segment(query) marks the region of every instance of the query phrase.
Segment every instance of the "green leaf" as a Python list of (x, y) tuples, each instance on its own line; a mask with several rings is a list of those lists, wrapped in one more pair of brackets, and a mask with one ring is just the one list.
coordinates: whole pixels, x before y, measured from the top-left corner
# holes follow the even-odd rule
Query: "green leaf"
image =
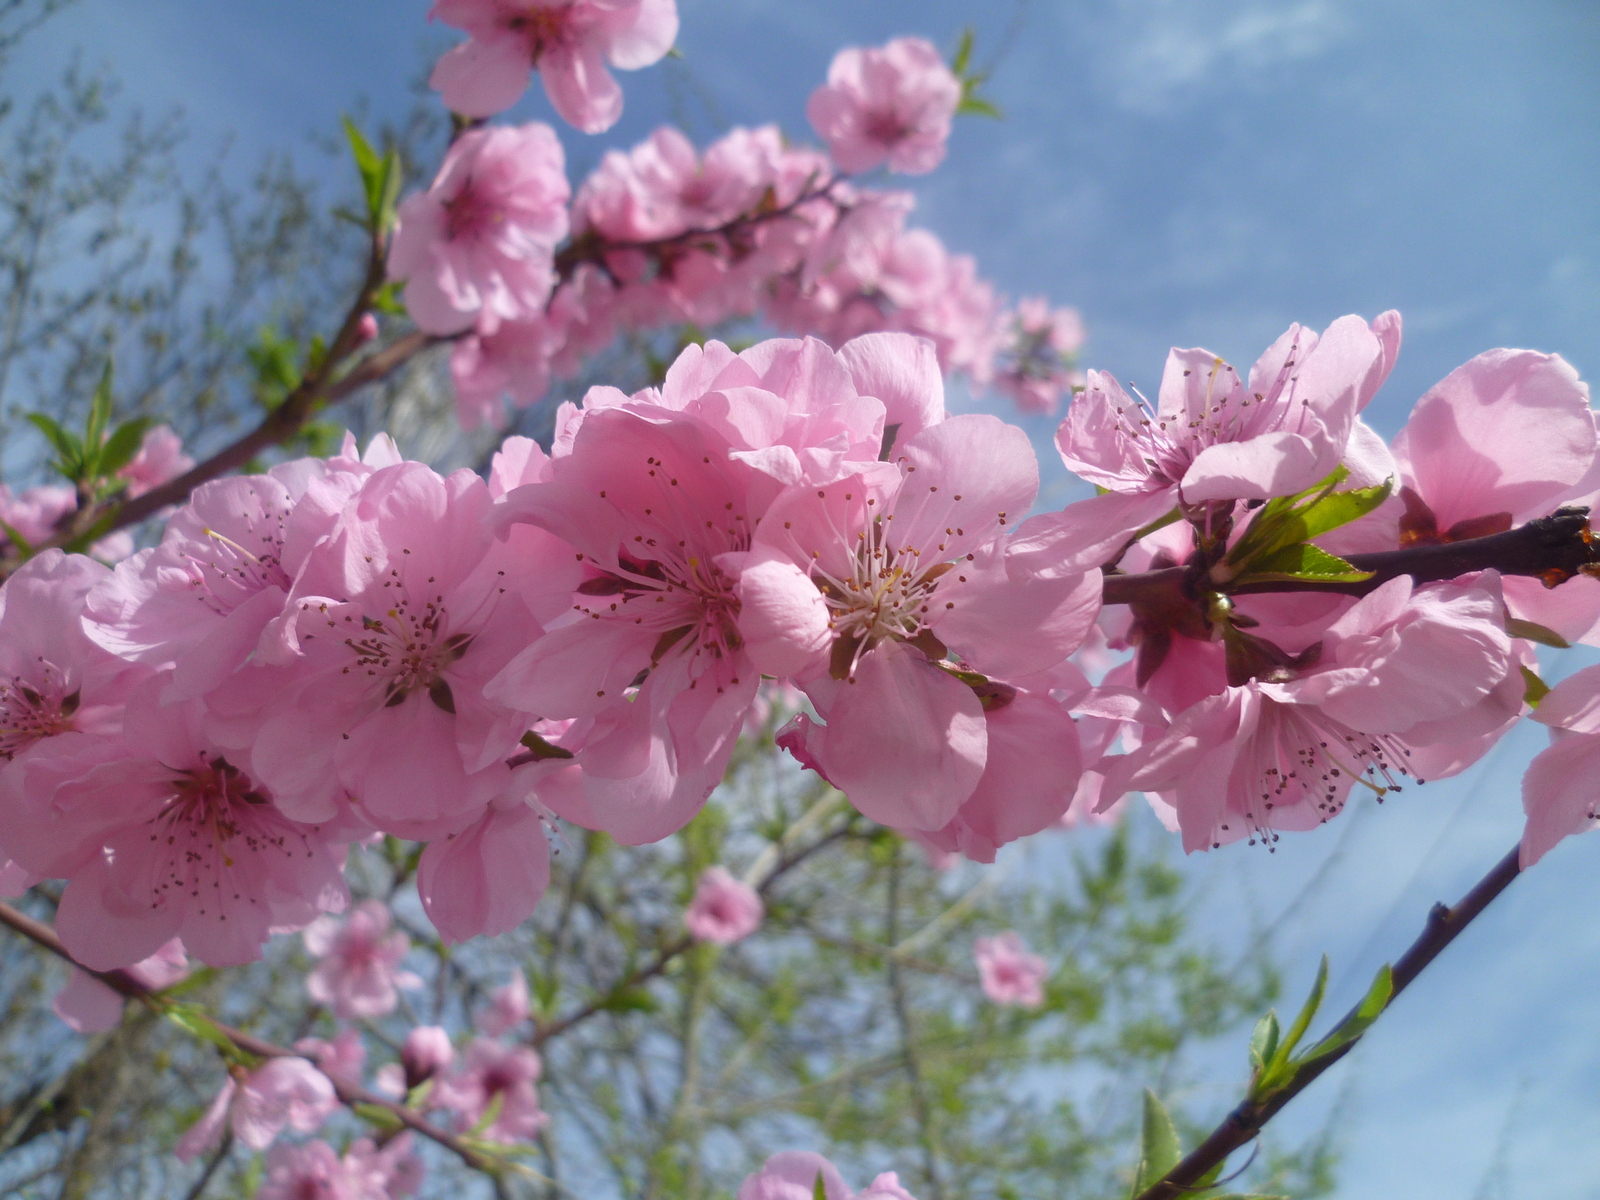
[(1391, 967), (1386, 963), (1378, 972), (1368, 992), (1354, 1011), (1336, 1028), (1307, 1051), (1300, 1061), (1300, 1066), (1313, 1063), (1337, 1051), (1360, 1037), (1377, 1019), (1385, 1009), (1393, 993), (1393, 981)]
[(1571, 648), (1570, 643), (1548, 627), (1532, 622), (1508, 616), (1505, 623), (1506, 632), (1512, 637), (1525, 639), (1556, 648), (1564, 649)]
[(155, 993), (159, 998), (175, 998), (202, 987), (217, 977), (219, 973), (215, 967), (201, 967), (173, 984)]
[(369, 220), (376, 215), (381, 195), (383, 164), (382, 160), (353, 121), (347, 115), (342, 122), (363, 184), (368, 206)]
[(406, 315), (406, 309), (399, 296), (400, 288), (404, 285), (399, 281), (389, 281), (372, 293), (371, 300), (371, 309), (389, 315), (402, 316)]
[(1348, 562), (1302, 540), (1252, 560), (1245, 569), (1231, 581), (1234, 586), (1247, 583), (1310, 580), (1325, 582), (1359, 582), (1372, 578), (1374, 572), (1360, 571)]
[(58, 454), (57, 469), (75, 481), (81, 474), (83, 447), (77, 436), (64, 429), (54, 419), (43, 413), (28, 413), (25, 418), (44, 434)]
[(966, 115), (979, 116), (995, 119), (1003, 119), (1003, 113), (1001, 109), (990, 101), (975, 94), (965, 94), (961, 99), (955, 111), (956, 115)]
[(502, 1089), (494, 1094), (483, 1113), (469, 1131), (469, 1136), (476, 1136), (488, 1129), (497, 1121), (504, 1107), (506, 1092)]
[(632, 987), (611, 993), (598, 1005), (602, 1010), (619, 1013), (636, 1012), (652, 1013), (658, 1011), (660, 1005), (653, 994), (643, 987)]
[[(404, 1122), (393, 1112), (382, 1106), (365, 1102), (357, 1102), (351, 1106), (353, 1112), (371, 1125), (388, 1132), (397, 1132), (404, 1128)], [(503, 1095), (497, 1094), (494, 1099), (503, 1102)]]
[(378, 199), (374, 216), (376, 233), (385, 234), (393, 226), (400, 189), (403, 181), (403, 167), (397, 151), (391, 150), (385, 155), (377, 193)]
[(139, 452), (145, 435), (153, 422), (149, 417), (137, 417), (123, 423), (114, 430), (101, 449), (98, 460), (96, 473), (100, 476), (110, 476), (128, 464)]
[(1318, 972), (1311, 992), (1280, 1046), (1276, 1057), (1286, 1061), (1292, 1054), (1314, 1018), (1324, 997), (1328, 974), (1328, 959), (1325, 953), (1321, 959)]
[(194, 1037), (214, 1045), (233, 1055), (239, 1054), (239, 1049), (233, 1042), (198, 1005), (187, 1003), (177, 1003), (169, 1007), (166, 1012), (167, 1018)]
[(828, 1200), (823, 1172), (819, 1170), (814, 1182), (813, 1193), (813, 1200)]
[(955, 52), (952, 58), (950, 66), (951, 71), (959, 78), (965, 75), (970, 65), (975, 39), (975, 30), (971, 27), (967, 27), (962, 32)]
[(16, 549), (24, 562), (35, 555), (36, 551), (32, 545), (10, 524), (0, 521), (0, 530)]
[(1329, 494), (1314, 500), (1297, 514), (1305, 529), (1304, 538), (1314, 538), (1363, 517), (1378, 508), (1392, 492), (1392, 480), (1379, 485)]
[(1280, 1035), (1278, 1020), (1275, 1011), (1270, 1010), (1256, 1024), (1249, 1045), (1249, 1056), (1253, 1071), (1260, 1075), (1275, 1057)]
[(98, 456), (111, 418), (113, 405), (113, 366), (108, 358), (92, 399), (84, 440), (84, 457), (85, 475), (91, 476), (103, 473), (98, 466)]
[[(1532, 708), (1536, 708), (1545, 696), (1549, 694), (1551, 688), (1542, 679), (1539, 675), (1525, 666), (1519, 666), (1525, 685), (1524, 701)], [(8, 536), (13, 536), (8, 529)]]
[(1140, 1158), (1131, 1195), (1135, 1197), (1162, 1179), (1181, 1159), (1181, 1148), (1175, 1127), (1169, 1114), (1153, 1091), (1146, 1088), (1144, 1092)]
[(1335, 490), (1349, 475), (1349, 470), (1341, 465), (1315, 486), (1292, 496), (1274, 498), (1260, 508), (1228, 553), (1226, 561), (1236, 575), (1253, 572), (1259, 559), (1291, 545), (1310, 540), (1366, 515), (1381, 505), (1392, 491), (1392, 479), (1380, 485), (1340, 492)]

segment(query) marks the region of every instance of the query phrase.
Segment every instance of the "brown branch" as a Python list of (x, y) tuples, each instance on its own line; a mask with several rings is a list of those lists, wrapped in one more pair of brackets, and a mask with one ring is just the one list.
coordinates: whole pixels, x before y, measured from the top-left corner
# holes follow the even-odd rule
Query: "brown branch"
[[(660, 975), (679, 957), (695, 945), (695, 940), (686, 933), (666, 945), (644, 965), (632, 970), (599, 997), (568, 1014), (551, 1022), (538, 1024), (531, 1038), (532, 1045), (538, 1047), (605, 1010), (623, 994)], [(848, 822), (800, 850), (783, 854), (754, 889), (764, 897), (781, 877), (817, 852), (848, 834), (852, 824)]]
[[(1134, 1200), (1175, 1200), (1193, 1191), (1207, 1174), (1225, 1162), (1229, 1154), (1254, 1140), (1262, 1128), (1291, 1100), (1355, 1047), (1362, 1040), (1358, 1037), (1331, 1053), (1301, 1068), (1287, 1085), (1262, 1101), (1243, 1100), (1207, 1138), (1159, 1181), (1138, 1195)], [(1424, 930), (1392, 967), (1392, 990), (1389, 1004), (1519, 875), (1519, 849), (1513, 848), (1453, 908), (1437, 903), (1429, 913)]]
[[(340, 1079), (324, 1071), (340, 1100), (347, 1105), (369, 1105), (386, 1111), (408, 1128), (452, 1151), (470, 1167), (494, 1174), (498, 1165), (452, 1134), (428, 1121), (417, 1112), (360, 1086)], [(124, 970), (95, 971), (77, 962), (51, 928), (4, 903), (0, 903), (0, 922), (128, 998), (157, 1003), (155, 990), (148, 987)], [(240, 1050), (258, 1057), (303, 1057), (292, 1049), (272, 1043), (213, 1020), (214, 1026)]]
[(1452, 579), (1464, 573), (1493, 569), (1501, 574), (1540, 577), (1553, 587), (1600, 562), (1600, 541), (1590, 537), (1587, 508), (1569, 507), (1511, 530), (1488, 536), (1447, 543), (1344, 556), (1358, 570), (1374, 572), (1371, 578), (1354, 584), (1305, 580), (1279, 581), (1231, 585), (1213, 583), (1193, 568), (1182, 566), (1141, 573), (1106, 575), (1102, 596), (1105, 604), (1157, 603), (1167, 598), (1194, 603), (1202, 590), (1241, 594), (1275, 592), (1320, 592), (1361, 596), (1402, 575), (1410, 575), (1418, 584)]

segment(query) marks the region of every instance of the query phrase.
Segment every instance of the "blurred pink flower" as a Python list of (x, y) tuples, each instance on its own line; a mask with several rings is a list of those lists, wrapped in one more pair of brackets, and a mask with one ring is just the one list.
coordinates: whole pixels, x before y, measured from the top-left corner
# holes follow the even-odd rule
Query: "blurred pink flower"
[(722, 866), (712, 866), (702, 873), (684, 919), (686, 927), (695, 939), (725, 945), (732, 944), (752, 934), (760, 925), (764, 916), (764, 905), (755, 889), (734, 877)]
[(520, 970), (514, 970), (508, 982), (491, 992), (489, 1005), (475, 1014), (475, 1024), (478, 1030), (487, 1037), (498, 1037), (507, 1033), (528, 1019), (531, 1013), (530, 997), (526, 977)]
[(170, 427), (164, 424), (153, 427), (146, 432), (136, 456), (117, 472), (118, 477), (127, 480), (126, 497), (135, 498), (181, 475), (194, 466), (194, 460), (182, 452), (182, 441)]
[(1044, 958), (1028, 951), (1019, 934), (1012, 930), (1000, 934), (976, 939), (974, 949), (983, 991), (990, 1000), (998, 1004), (1034, 1008), (1042, 1006), (1045, 999), (1043, 985), (1049, 974), (1049, 966)]
[(530, 1140), (549, 1120), (540, 1108), (535, 1085), (543, 1067), (537, 1053), (525, 1046), (508, 1046), (480, 1037), (468, 1045), (462, 1063), (436, 1086), (432, 1101), (459, 1114), (463, 1128), (475, 1126), (496, 1096), (504, 1097), (498, 1117), (479, 1135), (491, 1141), (514, 1142)]
[(476, 325), (480, 333), (493, 333), (503, 321), (527, 320), (540, 315), (554, 285), (552, 249), (569, 231), (567, 204), (570, 194), (562, 148), (550, 126), (532, 123), (518, 127), (486, 127), (469, 130), (452, 144), (430, 188), (405, 199), (398, 209), (399, 224), (389, 252), (390, 275), (407, 281), (404, 298), (408, 312), (421, 330), (438, 335), (453, 335)]
[[(82, 970), (74, 970), (68, 984), (56, 995), (52, 1010), (71, 1028), (81, 1034), (104, 1031), (116, 1027), (123, 1015), (124, 997), (94, 976)], [(188, 976), (188, 963), (181, 940), (175, 937), (149, 957), (125, 969), (127, 973), (148, 988), (160, 991)]]
[(397, 969), (409, 950), (409, 937), (402, 931), (390, 932), (394, 917), (383, 902), (372, 898), (357, 905), (345, 922), (326, 915), (312, 922), (301, 934), (308, 953), (321, 960), (306, 979), (307, 991), (314, 1002), (332, 1008), (336, 1018), (345, 1019), (380, 1016), (393, 1010), (398, 1002), (397, 988), (421, 988), (423, 980), (413, 972)]
[(943, 160), (954, 113), (961, 100), (962, 86), (934, 46), (922, 38), (900, 37), (877, 49), (846, 48), (836, 55), (829, 69), (827, 82), (813, 93), (807, 105), (807, 116), (843, 171), (864, 172), (886, 161), (890, 170), (906, 173), (927, 173)]
[(453, 111), (475, 118), (490, 117), (514, 105), (527, 87), (530, 69), (540, 72), (549, 101), (566, 121), (586, 133), (601, 133), (617, 121), (623, 106), (621, 90), (605, 66), (635, 70), (655, 63), (671, 49), (679, 28), (675, 0), (436, 0), (431, 16), (467, 32), (471, 39), (446, 53), (437, 64), (429, 82)]
[(250, 1150), (264, 1151), (286, 1127), (305, 1134), (315, 1133), (340, 1104), (329, 1079), (303, 1057), (277, 1057), (268, 1060), (252, 1071), (230, 1075), (205, 1114), (180, 1139), (174, 1152), (185, 1163), (205, 1152), (219, 1141), (224, 1124), (230, 1124), (235, 1137)]

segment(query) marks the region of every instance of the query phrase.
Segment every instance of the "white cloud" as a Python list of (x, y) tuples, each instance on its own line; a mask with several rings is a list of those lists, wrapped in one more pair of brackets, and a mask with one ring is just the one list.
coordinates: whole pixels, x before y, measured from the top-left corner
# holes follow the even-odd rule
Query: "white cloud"
[(1115, 76), (1109, 81), (1121, 104), (1137, 111), (1164, 111), (1185, 100), (1213, 90), (1248, 83), (1252, 77), (1282, 65), (1320, 56), (1346, 37), (1349, 24), (1332, 0), (1301, 0), (1297, 2), (1239, 3), (1235, 0), (1123, 0), (1110, 40), (1115, 49), (1106, 64)]

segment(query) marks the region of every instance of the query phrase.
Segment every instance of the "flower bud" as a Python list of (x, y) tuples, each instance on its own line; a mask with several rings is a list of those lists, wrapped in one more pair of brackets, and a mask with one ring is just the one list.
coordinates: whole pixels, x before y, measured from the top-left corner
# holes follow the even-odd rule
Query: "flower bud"
[(363, 345), (376, 339), (379, 332), (377, 320), (374, 314), (370, 312), (362, 313), (356, 328), (355, 333), (356, 345)]
[(407, 1090), (415, 1088), (450, 1066), (454, 1059), (454, 1050), (447, 1032), (440, 1026), (420, 1026), (413, 1029), (406, 1038), (401, 1055)]

